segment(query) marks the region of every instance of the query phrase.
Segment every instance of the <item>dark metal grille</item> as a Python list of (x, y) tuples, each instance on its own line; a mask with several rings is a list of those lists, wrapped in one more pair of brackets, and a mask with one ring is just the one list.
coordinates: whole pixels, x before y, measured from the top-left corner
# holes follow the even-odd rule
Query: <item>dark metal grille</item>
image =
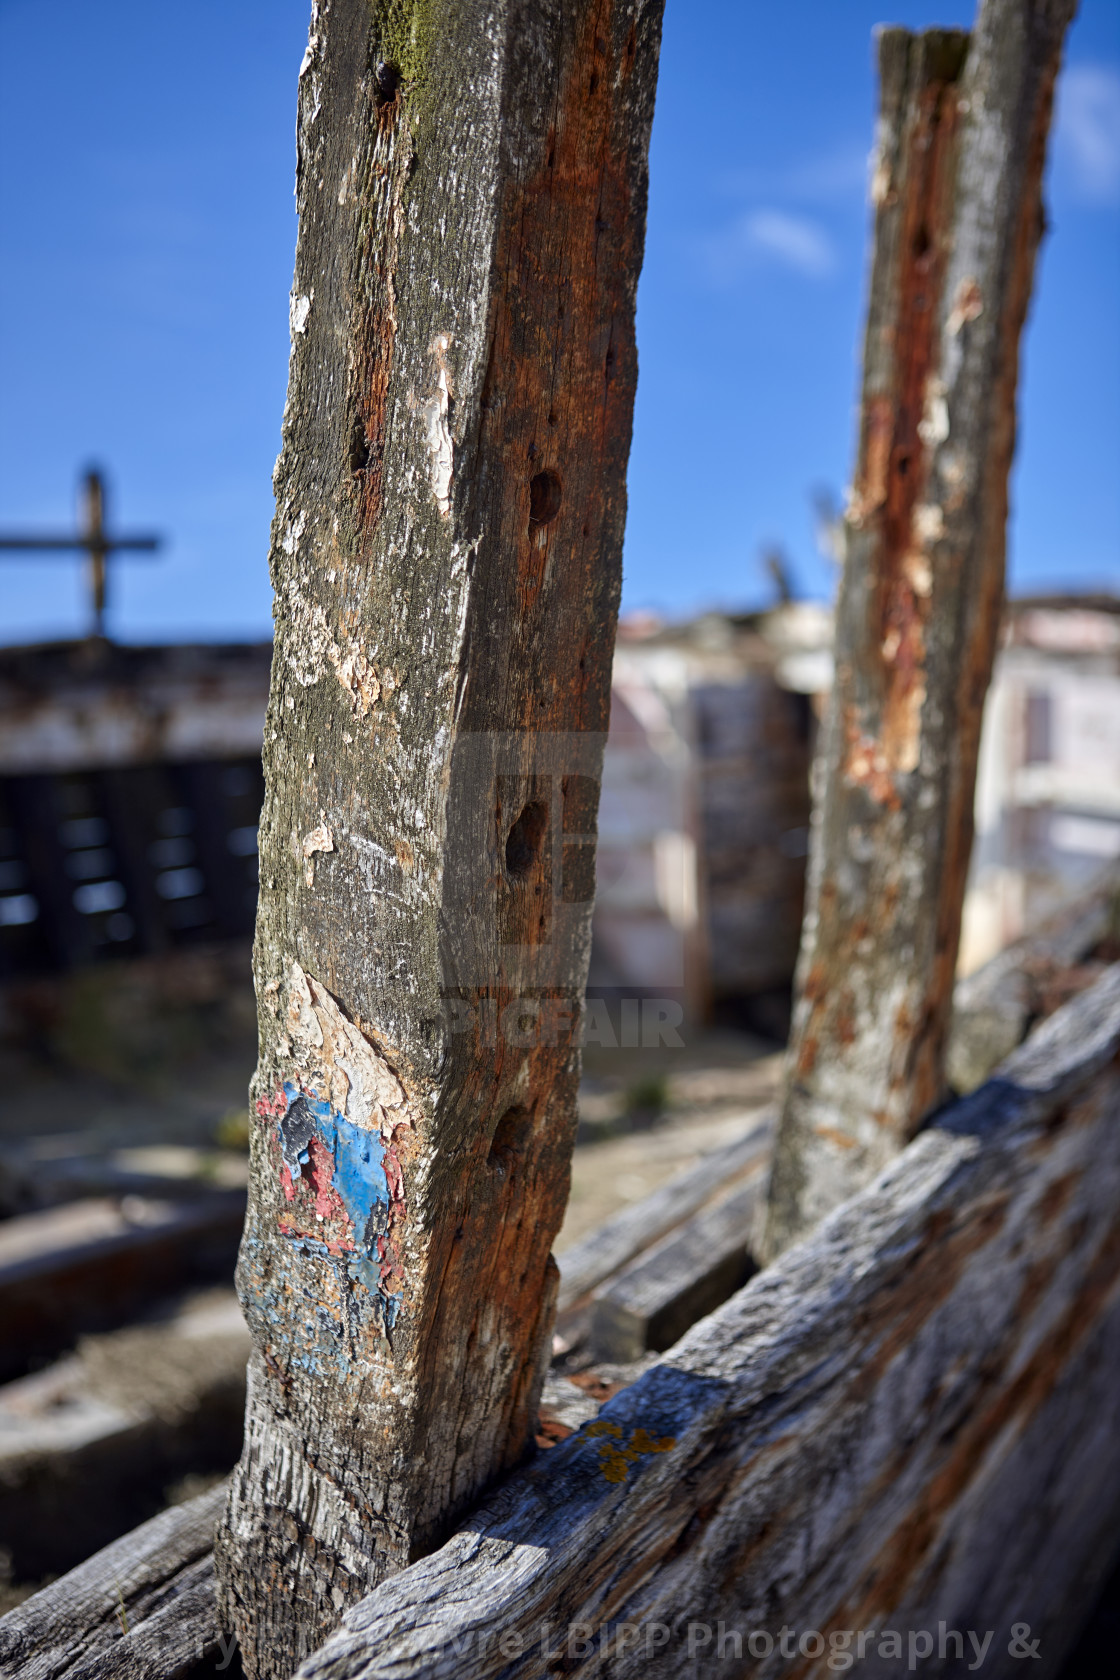
[(118, 956), (158, 953), (202, 941), (244, 937), (252, 933), (257, 897), (257, 824), (264, 790), (259, 759), (155, 764), (94, 771), (0, 777), (0, 980), (65, 969)]

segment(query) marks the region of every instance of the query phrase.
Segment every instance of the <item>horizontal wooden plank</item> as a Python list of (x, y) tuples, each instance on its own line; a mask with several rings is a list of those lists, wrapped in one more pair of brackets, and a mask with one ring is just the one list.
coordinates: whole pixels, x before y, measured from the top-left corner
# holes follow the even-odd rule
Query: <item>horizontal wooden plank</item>
[(597, 1286), (696, 1212), (717, 1192), (731, 1187), (740, 1177), (755, 1170), (768, 1152), (772, 1139), (773, 1109), (767, 1108), (752, 1115), (743, 1115), (743, 1134), (703, 1157), (696, 1165), (604, 1222), (598, 1229), (559, 1256), (561, 1277), (558, 1300), (557, 1331), (564, 1336), (568, 1313), (585, 1302)]
[(228, 1484), (224, 1483), (188, 1503), (173, 1507), (109, 1546), (0, 1619), (0, 1680), (178, 1680), (205, 1658), (224, 1653), (215, 1615), (212, 1547), (215, 1524), (228, 1496)]
[(9, 1555), (13, 1578), (22, 1582), (62, 1573), (162, 1508), (166, 1489), (186, 1476), (227, 1474), (240, 1454), (249, 1339), (235, 1294), (231, 1290), (210, 1292), (186, 1302), (163, 1320), (83, 1339), (77, 1352), (32, 1375), (0, 1387), (0, 1540)]
[[(684, 1338), (661, 1363), (605, 1406), (599, 1418), (507, 1482), (446, 1546), (380, 1586), (299, 1671), (302, 1680), (361, 1680), (543, 1674), (713, 1676), (742, 1672), (731, 1638), (719, 1652), (716, 1630), (780, 1638), (782, 1629), (830, 1636), (870, 1628), (910, 1632), (998, 1629), (984, 1673), (1019, 1672), (1009, 1651), (1011, 1625), (1026, 1621), (1041, 1647), (1036, 1676), (1053, 1675), (1107, 1565), (1120, 1511), (1120, 1441), (1111, 1427), (1120, 1368), (1120, 966), (1044, 1024), (979, 1093), (943, 1113), (878, 1179)], [(897, 1674), (897, 1656), (873, 1641), (859, 1672)], [(541, 1651), (542, 1623), (552, 1650), (574, 1623), (589, 1642), (552, 1658)], [(776, 1646), (755, 1672), (790, 1673)]]
[(248, 1158), (232, 1150), (169, 1144), (123, 1146), (107, 1151), (97, 1135), (64, 1137), (50, 1136), (26, 1138), (21, 1143), (7, 1142), (0, 1165), (0, 1217), (11, 1218), (91, 1198), (119, 1200), (127, 1196), (174, 1200), (218, 1188), (239, 1188), (247, 1185)]
[(660, 1352), (672, 1346), (695, 1322), (731, 1296), (758, 1267), (749, 1249), (755, 1236), (766, 1183), (764, 1161), (758, 1161), (750, 1181), (700, 1209), (694, 1215), (622, 1269), (596, 1292), (591, 1318), (590, 1351), (593, 1360), (632, 1361), (648, 1350)]
[(6, 1331), (0, 1350), (0, 1380), (18, 1375), (73, 1344), (79, 1334), (123, 1324), (143, 1306), (198, 1282), (231, 1280), (245, 1213), (245, 1191), (231, 1188), (176, 1200), (141, 1197), (92, 1198), (0, 1222), (0, 1312)]

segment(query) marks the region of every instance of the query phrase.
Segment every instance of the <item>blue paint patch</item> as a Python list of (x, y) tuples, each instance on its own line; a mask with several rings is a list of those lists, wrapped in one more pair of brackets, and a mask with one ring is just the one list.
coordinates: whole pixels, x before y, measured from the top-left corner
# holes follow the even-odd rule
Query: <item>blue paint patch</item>
[(384, 1153), (380, 1135), (359, 1128), (340, 1116), (332, 1116), (334, 1127), (333, 1151), (335, 1162), (334, 1185), (353, 1223), (356, 1235), (362, 1246), (370, 1251), (378, 1236), (387, 1230), (391, 1197), (383, 1162)]
[(301, 1177), (301, 1168), (308, 1163), (312, 1137), (317, 1136), (331, 1155), (333, 1163), (332, 1184), (353, 1226), (356, 1249), (351, 1253), (336, 1256), (320, 1241), (292, 1233), (288, 1239), (303, 1252), (315, 1254), (363, 1286), (380, 1309), (385, 1330), (393, 1328), (400, 1311), (400, 1298), (383, 1293), (377, 1240), (388, 1232), (392, 1198), (384, 1165), (384, 1148), (380, 1135), (355, 1126), (322, 1100), (301, 1092), (294, 1083), (283, 1084), (289, 1107), (277, 1123), (282, 1154), (293, 1181)]

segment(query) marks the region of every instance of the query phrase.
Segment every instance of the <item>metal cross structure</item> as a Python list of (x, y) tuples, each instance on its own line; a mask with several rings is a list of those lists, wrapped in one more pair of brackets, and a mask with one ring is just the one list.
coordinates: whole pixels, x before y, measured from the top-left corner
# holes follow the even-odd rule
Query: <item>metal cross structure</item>
[(93, 610), (92, 636), (103, 637), (107, 587), (107, 562), (110, 555), (120, 551), (154, 553), (161, 545), (161, 538), (154, 535), (117, 536), (109, 534), (105, 527), (106, 496), (103, 475), (93, 467), (85, 473), (83, 484), (83, 521), (81, 530), (73, 534), (0, 534), (0, 552), (53, 552), (84, 551), (88, 557)]

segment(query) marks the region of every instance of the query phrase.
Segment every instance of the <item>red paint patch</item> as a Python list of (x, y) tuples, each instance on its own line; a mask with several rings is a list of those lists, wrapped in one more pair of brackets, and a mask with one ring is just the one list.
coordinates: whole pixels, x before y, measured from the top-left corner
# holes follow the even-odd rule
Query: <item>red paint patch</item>
[(341, 1257), (355, 1252), (352, 1221), (334, 1185), (334, 1156), (319, 1137), (313, 1137), (308, 1144), (308, 1161), (303, 1165), (299, 1178), (295, 1180), (285, 1162), (280, 1165), (280, 1182), (287, 1202), (294, 1205), (294, 1216), (291, 1220), (281, 1217), (278, 1222), (281, 1232), (288, 1237), (305, 1238), (322, 1245), (332, 1254)]
[(350, 1223), (348, 1214), (333, 1184), (334, 1159), (332, 1154), (318, 1137), (312, 1137), (309, 1146), (309, 1163), (306, 1169), (306, 1176), (315, 1194), (314, 1213), (324, 1220), (342, 1219)]

